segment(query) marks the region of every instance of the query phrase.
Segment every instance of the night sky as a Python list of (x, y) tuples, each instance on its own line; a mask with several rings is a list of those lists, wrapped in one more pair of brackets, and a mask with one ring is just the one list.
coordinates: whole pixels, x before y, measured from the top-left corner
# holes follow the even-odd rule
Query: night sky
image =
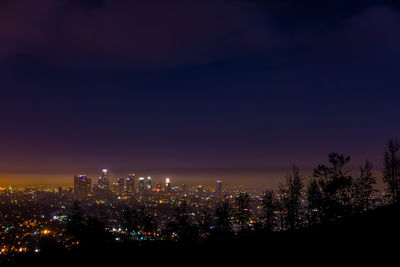
[(386, 140), (400, 135), (400, 3), (396, 1), (383, 1), (211, 0), (160, 1), (108, 0), (101, 1), (55, 0), (1, 0), (0, 5), (0, 121), (0, 184), (72, 183), (73, 174), (84, 173), (95, 179), (103, 168), (110, 169), (115, 178), (134, 172), (140, 175), (150, 175), (158, 179), (169, 176), (173, 182), (213, 182), (219, 177), (226, 183), (252, 183), (256, 180), (270, 186), (275, 186), (274, 178), (283, 178), (294, 163), (306, 172), (327, 160), (327, 154), (334, 151), (351, 155), (354, 169), (368, 157), (378, 169), (382, 167), (382, 155)]

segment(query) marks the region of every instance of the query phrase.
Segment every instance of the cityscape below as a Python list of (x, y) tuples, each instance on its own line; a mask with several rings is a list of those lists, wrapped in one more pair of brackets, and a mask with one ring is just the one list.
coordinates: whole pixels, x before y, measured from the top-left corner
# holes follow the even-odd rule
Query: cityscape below
[[(66, 249), (73, 248), (81, 243), (71, 233), (71, 224), (76, 216), (80, 218), (88, 218), (86, 225), (94, 218), (104, 225), (101, 231), (111, 234), (114, 243), (126, 239), (138, 241), (179, 240), (188, 233), (182, 232), (176, 226), (185, 215), (187, 224), (197, 228), (196, 240), (207, 239), (216, 230), (219, 212), (226, 213), (228, 231), (237, 234), (246, 231), (254, 232), (261, 227), (276, 232), (305, 227), (326, 220), (325, 216), (333, 216), (324, 210), (322, 199), (312, 200), (320, 194), (325, 194), (323, 184), (327, 181), (325, 175), (332, 175), (331, 181), (336, 183), (337, 175), (350, 181), (341, 191), (345, 198), (340, 200), (341, 206), (351, 208), (350, 214), (361, 212), (390, 204), (393, 200), (393, 193), (375, 189), (376, 179), (372, 171), (372, 164), (367, 161), (360, 174), (353, 177), (345, 175), (342, 170), (351, 158), (332, 152), (328, 158), (333, 167), (321, 165), (314, 170), (313, 178), (306, 179), (296, 166), (275, 191), (262, 189), (245, 192), (241, 187), (230, 189), (224, 188), (222, 179), (216, 179), (213, 186), (200, 185), (190, 186), (183, 184), (174, 184), (173, 179), (168, 177), (156, 182), (149, 176), (137, 176), (133, 173), (128, 174), (126, 178), (111, 178), (108, 169), (102, 169), (96, 183), (85, 174), (77, 174), (73, 176), (73, 187), (52, 189), (28, 188), (0, 188), (0, 208), (1, 242), (0, 255), (11, 255), (23, 253), (40, 253), (42, 237), (49, 238)], [(290, 217), (294, 194), (296, 194), (296, 218)], [(321, 174), (321, 169), (328, 173)], [(342, 216), (335, 215), (330, 219)]]
[(399, 261), (400, 213), (400, 0), (306, 0), (173, 0), (0, 0), (0, 266), (158, 266), (280, 266), (345, 265), (364, 266), (363, 260), (370, 264), (373, 257), (385, 267)]

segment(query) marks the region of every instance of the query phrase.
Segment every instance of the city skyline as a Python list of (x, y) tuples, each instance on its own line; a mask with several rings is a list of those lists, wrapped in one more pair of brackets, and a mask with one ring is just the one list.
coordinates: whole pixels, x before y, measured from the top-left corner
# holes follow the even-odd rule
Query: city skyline
[(249, 266), (283, 264), (306, 265), (334, 263), (361, 266), (372, 259), (397, 261), (400, 213), (400, 0), (150, 0), (0, 0), (0, 266), (53, 266), (59, 264), (70, 266), (165, 266)]
[[(267, 170), (228, 170), (223, 170), (207, 172), (203, 171), (188, 171), (192, 174), (188, 175), (181, 171), (175, 173), (171, 171), (159, 172), (142, 171), (140, 177), (146, 177), (149, 175), (156, 181), (162, 181), (167, 177), (171, 177), (177, 184), (186, 184), (192, 186), (201, 185), (212, 185), (217, 180), (225, 180), (225, 184), (232, 188), (243, 186), (246, 188), (251, 188), (260, 187), (264, 190), (269, 189), (277, 189), (280, 184), (284, 183), (290, 171), (290, 167), (288, 170), (284, 170), (272, 172)], [(58, 179), (54, 179), (55, 174), (36, 175), (37, 179), (32, 180), (31, 176), (14, 174), (12, 175), (5, 175), (1, 176), (0, 185), (2, 187), (16, 186), (17, 187), (34, 187), (43, 186), (51, 188), (56, 188), (60, 186), (72, 188), (73, 184), (72, 180), (73, 174), (57, 175)], [(119, 178), (127, 178), (131, 173), (119, 170), (118, 172), (112, 172), (111, 181), (116, 183)], [(382, 179), (382, 170), (374, 166), (373, 174), (378, 178), (377, 188), (384, 189)], [(74, 174), (83, 174), (97, 181), (98, 176), (102, 170), (86, 172), (82, 171)], [(312, 180), (313, 169), (303, 170), (305, 180)], [(351, 172), (356, 174), (359, 168), (353, 168)], [(200, 174), (193, 174), (193, 172), (197, 172)]]

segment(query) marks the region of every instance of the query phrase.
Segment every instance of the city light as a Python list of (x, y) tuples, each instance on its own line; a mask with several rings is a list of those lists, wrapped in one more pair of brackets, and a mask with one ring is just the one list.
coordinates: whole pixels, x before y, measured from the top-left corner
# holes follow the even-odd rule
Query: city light
[(400, 232), (400, 0), (328, 1), (265, 0), (157, 1), (97, 0), (0, 1), (0, 266), (25, 266), (147, 267), (186, 266), (216, 267), (310, 266), (361, 266), (380, 262), (379, 267), (395, 266), (398, 259)]

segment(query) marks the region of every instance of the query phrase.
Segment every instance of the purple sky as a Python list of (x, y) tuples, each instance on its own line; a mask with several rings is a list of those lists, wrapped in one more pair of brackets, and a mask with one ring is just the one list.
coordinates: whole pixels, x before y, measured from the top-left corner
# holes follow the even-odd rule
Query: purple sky
[(116, 178), (133, 171), (139, 175), (170, 176), (177, 181), (213, 182), (218, 177), (229, 183), (263, 183), (274, 186), (277, 178), (283, 178), (293, 163), (308, 173), (318, 164), (326, 162), (329, 151), (352, 155), (352, 165), (355, 169), (368, 157), (377, 169), (381, 168), (384, 145), (389, 138), (399, 136), (400, 92), (400, 5), (395, 1), (305, 1), (301, 4), (293, 0), (147, 1), (83, 1), (71, 0), (9, 1), (0, 2), (0, 77), (2, 81), (0, 103), (1, 120), (0, 143), (0, 184), (37, 183), (71, 183), (74, 173), (86, 173), (94, 179), (102, 168), (110, 168)]

